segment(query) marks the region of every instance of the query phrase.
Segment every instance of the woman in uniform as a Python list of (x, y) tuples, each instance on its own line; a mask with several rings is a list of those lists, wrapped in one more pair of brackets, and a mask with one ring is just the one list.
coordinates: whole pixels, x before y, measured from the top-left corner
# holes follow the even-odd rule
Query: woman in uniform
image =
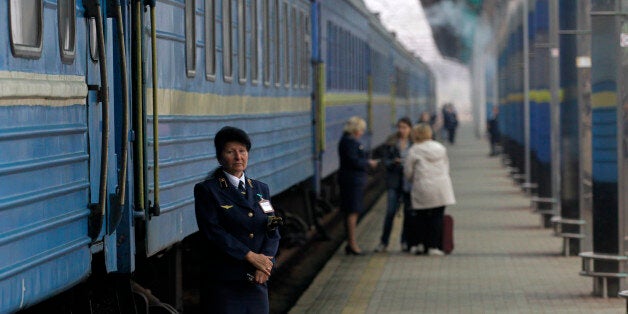
[(249, 137), (243, 130), (228, 126), (221, 129), (216, 135), (214, 141), (219, 167), (212, 172), (205, 181), (197, 184), (194, 189), (196, 218), (199, 230), (206, 240), (206, 248), (210, 257), (202, 267), (203, 271), (201, 299), (205, 313), (269, 313), (267, 282), (271, 275), (280, 237), (276, 226), (277, 222), (270, 200), (269, 188), (266, 184), (247, 177), (245, 173), (251, 144)]
[(367, 174), (367, 167), (376, 167), (377, 161), (368, 158), (364, 147), (359, 141), (366, 129), (366, 123), (361, 117), (353, 116), (345, 123), (343, 135), (339, 143), (338, 148), (340, 163), (340, 167), (338, 173), (338, 179), (341, 197), (341, 210), (345, 213), (347, 232), (347, 245), (344, 250), (349, 255), (361, 255), (362, 252), (357, 243), (355, 236), (355, 231), (359, 214), (363, 209), (364, 188), (366, 184)]

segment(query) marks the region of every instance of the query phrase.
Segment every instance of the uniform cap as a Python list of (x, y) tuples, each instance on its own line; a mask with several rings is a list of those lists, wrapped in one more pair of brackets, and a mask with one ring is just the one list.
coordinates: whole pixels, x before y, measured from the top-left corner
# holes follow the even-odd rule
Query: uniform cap
[(229, 126), (225, 126), (218, 131), (215, 136), (214, 141), (215, 148), (216, 152), (216, 156), (220, 157), (225, 146), (229, 142), (237, 142), (243, 144), (249, 152), (251, 147), (251, 142), (249, 137), (247, 133), (243, 130), (235, 127)]

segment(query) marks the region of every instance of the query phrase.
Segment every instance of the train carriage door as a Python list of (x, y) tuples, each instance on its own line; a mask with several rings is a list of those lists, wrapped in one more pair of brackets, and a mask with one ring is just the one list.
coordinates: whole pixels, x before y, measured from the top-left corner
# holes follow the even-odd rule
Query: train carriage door
[(117, 271), (117, 249), (115, 232), (107, 234), (108, 219), (115, 194), (117, 183), (116, 175), (115, 134), (114, 103), (115, 99), (111, 82), (113, 77), (113, 47), (111, 38), (112, 30), (112, 21), (106, 18), (106, 2), (101, 6), (91, 2), (85, 2), (85, 20), (88, 25), (87, 32), (87, 52), (86, 78), (88, 89), (87, 101), (90, 181), (90, 218), (88, 228), (88, 232), (93, 241), (92, 252), (104, 251), (106, 268), (108, 272)]

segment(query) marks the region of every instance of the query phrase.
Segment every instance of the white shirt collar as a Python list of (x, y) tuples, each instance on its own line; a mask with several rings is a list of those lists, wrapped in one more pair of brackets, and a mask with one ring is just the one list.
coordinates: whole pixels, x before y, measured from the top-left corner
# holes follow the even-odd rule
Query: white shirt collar
[(237, 188), (239, 186), (239, 182), (241, 182), (246, 185), (244, 172), (243, 175), (239, 178), (237, 177), (224, 171), (223, 172), (229, 181), (233, 186)]

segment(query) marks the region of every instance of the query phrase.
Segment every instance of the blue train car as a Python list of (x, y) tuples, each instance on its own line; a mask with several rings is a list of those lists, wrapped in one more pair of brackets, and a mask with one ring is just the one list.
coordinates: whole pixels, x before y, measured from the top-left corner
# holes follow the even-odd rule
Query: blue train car
[[(356, 114), (369, 121), (368, 145), (374, 147), (384, 143), (398, 115), (415, 115), (433, 102), (435, 85), (428, 68), (402, 48), (360, 1), (254, 0), (164, 0), (150, 1), (0, 0), (0, 15), (10, 26), (0, 29), (0, 41), (6, 43), (0, 57), (0, 313), (17, 311), (54, 297), (70, 288), (85, 310), (104, 304), (109, 296), (89, 292), (106, 285), (120, 302), (116, 311), (127, 311), (132, 280), (142, 284), (157, 276), (148, 286), (167, 302), (181, 306), (181, 278), (184, 274), (181, 259), (181, 246), (197, 232), (193, 203), (193, 186), (218, 166), (213, 145), (214, 134), (224, 125), (240, 126), (250, 134), (253, 144), (248, 174), (268, 184), (284, 214), (299, 223), (297, 232), (310, 232), (312, 212), (301, 196), (316, 189), (338, 169), (336, 146), (346, 119)], [(328, 70), (323, 76), (316, 66), (325, 63)]]
[(394, 69), (391, 62), (393, 57), (390, 42), (394, 40), (392, 36), (388, 31), (384, 29), (377, 17), (373, 15), (369, 15), (369, 23), (370, 27), (369, 38), (369, 53), (370, 58), (369, 63), (370, 99), (370, 107), (368, 124), (371, 136), (371, 140), (375, 143), (380, 143), (384, 142), (389, 134), (391, 123), (393, 119), (391, 112), (391, 107), (393, 103), (392, 95), (392, 87), (394, 82), (392, 80)]
[[(342, 134), (344, 123), (350, 116), (359, 116), (368, 121), (368, 83), (367, 79), (369, 50), (367, 44), (369, 26), (366, 9), (360, 1), (338, 1), (334, 2), (322, 1), (320, 5), (320, 36), (321, 62), (325, 63), (325, 87), (324, 102), (325, 120), (323, 121), (325, 130), (325, 149), (322, 154), (322, 165), (321, 176), (326, 177), (338, 170), (339, 162), (336, 148)], [(367, 146), (370, 142), (367, 134), (364, 140)]]
[[(194, 215), (192, 188), (214, 168), (218, 166), (212, 142), (215, 132), (226, 124), (243, 128), (250, 134), (253, 144), (248, 171), (251, 176), (269, 184), (272, 193), (277, 194), (296, 184), (313, 176), (313, 153), (311, 105), (310, 97), (311, 89), (309, 31), (310, 6), (308, 1), (225, 1), (157, 1), (156, 14), (160, 22), (156, 28), (158, 58), (157, 63), (158, 83), (148, 82), (146, 103), (150, 105), (155, 94), (158, 101), (159, 138), (155, 140), (152, 131), (152, 107), (148, 106), (147, 141), (150, 148), (157, 142), (159, 149), (158, 168), (154, 167), (153, 149), (148, 149), (148, 200), (155, 199), (155, 169), (159, 170), (158, 193), (160, 215), (151, 217), (147, 222), (147, 254), (153, 255), (197, 231)], [(151, 49), (148, 41), (143, 49)]]
[[(626, 11), (619, 1), (598, 0), (588, 1), (558, 1), (536, 0), (532, 12), (524, 12), (530, 23), (530, 39), (535, 54), (522, 57), (530, 59), (530, 142), (532, 162), (531, 177), (533, 182), (538, 183), (537, 195), (544, 197), (535, 201), (547, 205), (539, 213), (554, 215), (553, 220), (560, 231), (556, 235), (564, 238), (563, 251), (565, 255), (579, 254), (585, 260), (592, 259), (595, 270), (582, 269), (580, 275), (592, 277), (594, 282), (593, 294), (603, 296), (614, 295), (626, 288), (624, 264), (620, 261), (625, 259), (627, 222), (626, 217), (627, 199), (624, 193), (628, 184), (626, 168), (626, 90), (625, 86), (626, 60), (626, 43), (616, 40), (622, 36), (621, 15)], [(510, 24), (504, 36), (500, 36), (499, 59), (501, 110), (500, 127), (503, 131), (507, 154), (521, 173), (518, 153), (520, 122), (526, 118), (518, 108), (514, 96), (519, 92), (521, 75), (518, 70), (521, 47), (520, 26), (521, 14), (508, 12), (504, 23)]]
[[(79, 17), (85, 14), (82, 4), (74, 1), (0, 1), (0, 18), (8, 22), (9, 27), (0, 28), (0, 41), (4, 43), (0, 58), (0, 230), (0, 312), (5, 313), (30, 306), (72, 286), (89, 276), (93, 254), (107, 250), (108, 268), (115, 270), (115, 232), (105, 234), (107, 222), (102, 214), (106, 209), (100, 182), (104, 182), (112, 191), (116, 184), (113, 150), (102, 150), (101, 147), (114, 146), (114, 138), (102, 138), (103, 130), (113, 126), (113, 120), (104, 119), (102, 108), (90, 86), (100, 85), (96, 50), (90, 50), (89, 31), (96, 33), (95, 24)], [(111, 51), (101, 51), (100, 57), (111, 60)], [(109, 176), (109, 180), (100, 181), (101, 174)]]
[(394, 35), (386, 31), (374, 15), (368, 11), (361, 1), (348, 0), (332, 2), (320, 2), (321, 62), (325, 63), (325, 88), (321, 105), (324, 112), (321, 128), (325, 130), (321, 156), (321, 177), (325, 178), (336, 171), (338, 167), (338, 157), (335, 148), (341, 136), (343, 124), (350, 116), (360, 116), (368, 122), (368, 132), (363, 140), (368, 147), (373, 149), (381, 145), (392, 132), (397, 119), (402, 116), (418, 117), (420, 105), (420, 94), (424, 93), (432, 101), (434, 92), (430, 78), (429, 69), (397, 42)]

